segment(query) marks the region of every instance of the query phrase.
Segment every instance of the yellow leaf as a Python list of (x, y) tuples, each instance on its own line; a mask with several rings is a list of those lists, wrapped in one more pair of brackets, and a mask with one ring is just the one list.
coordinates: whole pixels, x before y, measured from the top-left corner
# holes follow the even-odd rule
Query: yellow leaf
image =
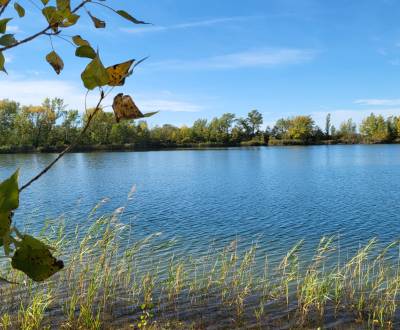
[(131, 72), (129, 71), (131, 67), (134, 62), (134, 60), (130, 60), (125, 62), (111, 66), (106, 69), (109, 76), (110, 80), (108, 84), (110, 86), (120, 86), (124, 85), (125, 81), (125, 78), (130, 75)]

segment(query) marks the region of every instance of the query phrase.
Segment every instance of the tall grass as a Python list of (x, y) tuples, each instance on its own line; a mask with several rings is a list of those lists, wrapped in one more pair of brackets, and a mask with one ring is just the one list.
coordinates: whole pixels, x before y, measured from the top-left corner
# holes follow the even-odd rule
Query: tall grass
[(177, 329), (230, 328), (316, 328), (334, 324), (349, 328), (395, 328), (399, 326), (398, 302), (400, 279), (400, 245), (397, 241), (382, 248), (375, 238), (344, 259), (335, 237), (322, 237), (312, 257), (304, 257), (302, 253), (303, 241), (299, 242), (285, 254), (279, 262), (270, 262), (270, 258), (259, 252), (257, 243), (243, 250), (236, 241), (221, 249), (210, 249), (207, 255), (201, 257), (191, 256), (180, 258), (173, 255), (170, 242), (162, 242), (157, 234), (133, 242), (130, 227), (121, 223), (119, 219), (121, 209), (113, 214), (94, 219), (94, 213), (89, 216), (90, 226), (77, 227), (73, 234), (67, 234), (62, 221), (48, 222), (41, 233), (43, 240), (55, 247), (66, 262), (66, 269), (45, 283), (35, 283), (2, 264), (2, 275), (19, 285), (1, 284), (0, 289), (0, 329)]

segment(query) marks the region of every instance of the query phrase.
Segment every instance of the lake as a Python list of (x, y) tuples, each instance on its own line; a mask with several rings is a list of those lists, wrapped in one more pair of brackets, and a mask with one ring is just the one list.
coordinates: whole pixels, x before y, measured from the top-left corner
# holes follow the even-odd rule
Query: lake
[[(271, 147), (200, 150), (189, 150), (113, 153), (74, 153), (66, 155), (51, 171), (21, 194), (21, 208), (16, 212), (15, 219), (19, 227), (27, 226), (34, 230), (39, 230), (44, 220), (63, 215), (71, 231), (76, 224), (84, 221), (93, 207), (104, 198), (110, 199), (97, 212), (111, 212), (120, 207), (126, 207), (121, 220), (133, 225), (132, 235), (139, 238), (159, 231), (164, 239), (172, 239), (175, 243), (173, 248), (176, 255), (205, 254), (210, 244), (222, 246), (237, 238), (243, 246), (256, 242), (272, 256), (279, 256), (299, 240), (306, 239), (304, 251), (312, 251), (322, 235), (337, 235), (341, 248), (354, 248), (375, 236), (384, 244), (400, 237), (400, 145), (357, 145), (352, 146)], [(26, 181), (54, 158), (54, 154), (17, 154), (13, 155), (0, 155), (0, 179), (4, 179), (12, 173), (17, 166), (21, 168), (21, 183)], [(132, 199), (128, 201), (127, 197), (133, 186), (137, 188)]]

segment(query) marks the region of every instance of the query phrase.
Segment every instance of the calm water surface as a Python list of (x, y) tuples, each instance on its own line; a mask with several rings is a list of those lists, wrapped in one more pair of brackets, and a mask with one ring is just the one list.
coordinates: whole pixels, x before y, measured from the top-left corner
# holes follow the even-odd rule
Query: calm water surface
[[(160, 231), (164, 239), (176, 239), (175, 254), (205, 254), (211, 243), (222, 246), (237, 238), (245, 245), (257, 241), (261, 248), (273, 255), (280, 255), (300, 239), (306, 239), (306, 250), (314, 247), (322, 235), (339, 235), (341, 247), (357, 247), (373, 236), (385, 243), (400, 237), (400, 145), (380, 145), (376, 146), (335, 146), (254, 148), (214, 150), (138, 152), (134, 153), (104, 153), (68, 154), (44, 177), (21, 195), (21, 206), (15, 218), (20, 227), (27, 224), (34, 229), (39, 229), (44, 219), (64, 215), (66, 223), (72, 228), (75, 224), (83, 222), (94, 205), (104, 198), (111, 199), (100, 209), (108, 213), (122, 206), (126, 207), (122, 220), (133, 225), (132, 236), (141, 237)], [(6, 178), (17, 167), (21, 167), (21, 181), (24, 182), (49, 162), (55, 155), (40, 154), (36, 155), (0, 155), (0, 179)], [(133, 185), (137, 187), (133, 199), (127, 202), (127, 196)]]

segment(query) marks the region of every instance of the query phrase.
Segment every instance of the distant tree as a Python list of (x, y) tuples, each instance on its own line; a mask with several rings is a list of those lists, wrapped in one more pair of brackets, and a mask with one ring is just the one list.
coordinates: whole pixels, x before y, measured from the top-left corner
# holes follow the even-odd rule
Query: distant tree
[[(108, 112), (105, 112), (101, 109), (95, 111), (95, 109), (89, 109), (85, 114), (83, 118), (83, 123), (85, 126), (88, 121), (91, 117), (91, 124), (85, 135), (84, 140), (85, 144), (110, 144), (110, 138), (113, 125), (115, 121), (113, 114)], [(94, 113), (94, 117), (90, 116)]]
[[(14, 101), (4, 100), (0, 101), (0, 145), (14, 145), (17, 141), (12, 141), (11, 137), (15, 126), (15, 122), (19, 109), (19, 104)], [(16, 138), (18, 140), (17, 135)]]
[(329, 112), (326, 117), (325, 124), (325, 135), (328, 140), (331, 134), (331, 115)]
[(333, 124), (331, 127), (331, 131), (330, 133), (332, 138), (335, 139), (336, 139), (337, 131), (335, 126)]
[(336, 133), (339, 138), (345, 142), (354, 143), (356, 142), (357, 138), (357, 126), (353, 121), (352, 119), (348, 119), (347, 121), (342, 122), (339, 129), (337, 133)]
[(288, 132), (290, 138), (305, 141), (311, 138), (313, 134), (314, 126), (314, 122), (311, 116), (296, 116), (290, 120), (290, 124)]
[(289, 129), (291, 125), (291, 120), (282, 118), (282, 119), (277, 120), (271, 132), (271, 134), (274, 138), (279, 139), (288, 139), (289, 137)]
[(211, 121), (209, 125), (210, 135), (210, 140), (213, 142), (224, 143), (229, 142), (230, 138), (230, 133), (235, 117), (235, 115), (231, 113), (225, 113), (219, 118), (215, 118)]
[(365, 140), (368, 142), (376, 143), (388, 141), (390, 138), (390, 134), (387, 123), (382, 115), (377, 116), (372, 113), (368, 117), (363, 120), (360, 128), (360, 132)]
[(237, 119), (236, 120), (236, 124), (233, 130), (234, 135), (233, 139), (236, 141), (250, 140), (254, 131), (248, 119), (249, 118), (239, 118)]
[(252, 110), (252, 111), (248, 113), (247, 121), (251, 131), (251, 136), (253, 137), (259, 133), (260, 131), (261, 126), (263, 123), (263, 115), (257, 110)]
[(75, 140), (78, 135), (78, 129), (80, 122), (80, 118), (78, 110), (68, 110), (64, 115), (62, 124), (60, 128), (61, 130), (61, 135), (63, 140), (63, 144), (69, 144), (74, 140)]
[(389, 136), (389, 140), (392, 141), (396, 139), (399, 135), (399, 117), (393, 116), (389, 116), (386, 121), (388, 129)]
[(209, 131), (207, 119), (199, 119), (194, 122), (194, 123), (192, 127), (192, 134), (194, 142), (208, 142), (210, 138), (209, 133)]

